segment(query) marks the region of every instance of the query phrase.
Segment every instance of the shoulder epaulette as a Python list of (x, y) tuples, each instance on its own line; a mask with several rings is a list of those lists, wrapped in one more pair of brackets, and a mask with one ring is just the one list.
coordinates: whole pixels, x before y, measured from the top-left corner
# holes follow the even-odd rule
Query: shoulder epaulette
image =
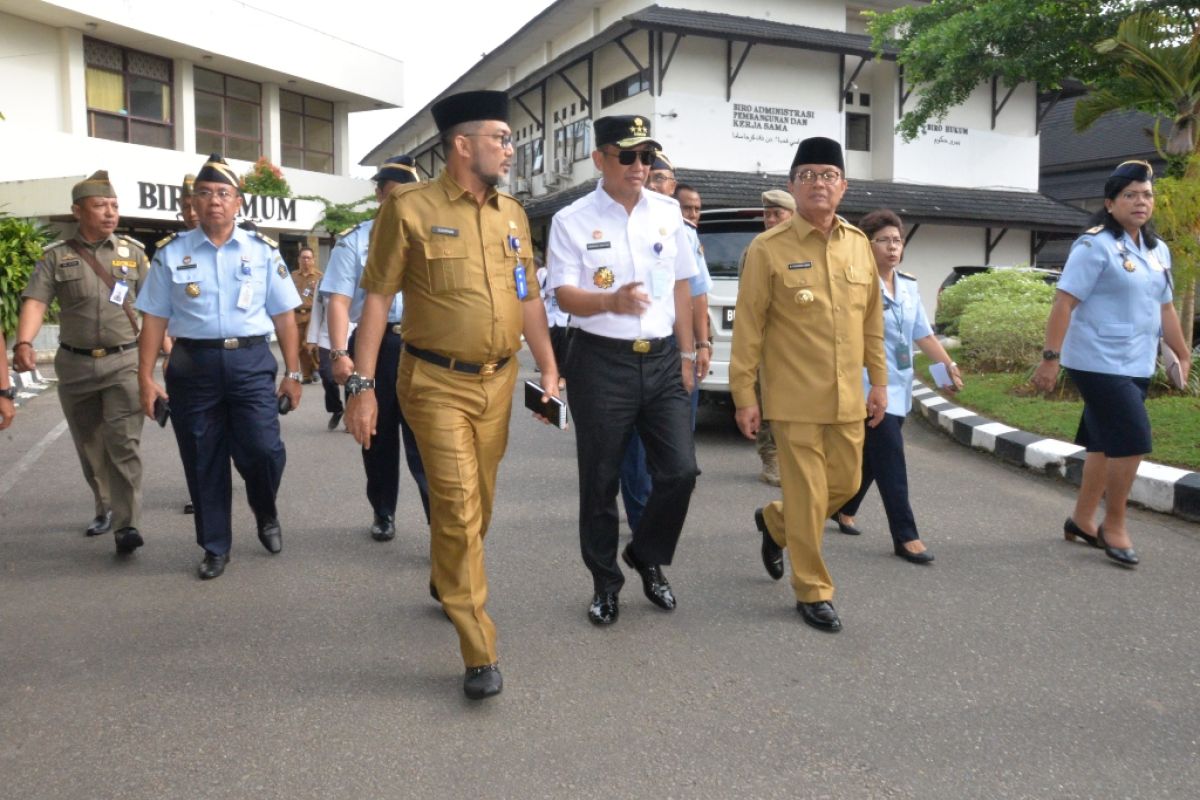
[(157, 250), (162, 248), (178, 237), (180, 233), (179, 231), (175, 231), (157, 242), (155, 246)]
[(916, 281), (917, 279), (915, 275), (897, 269), (893, 271), (899, 276), (912, 281)]
[(1093, 227), (1086, 230), (1084, 233), (1093, 235), (1101, 232), (1105, 229), (1103, 225), (1098, 225)]
[(255, 237), (261, 240), (273, 248), (278, 249), (279, 246), (277, 242), (256, 229), (253, 233)]
[(359, 223), (344, 229), (336, 234), (336, 238), (340, 239), (345, 237), (356, 230), (361, 223)]
[(49, 252), (51, 250), (55, 248), (65, 244), (65, 240), (60, 239), (52, 242), (48, 244), (43, 247), (43, 253)]
[(120, 234), (119, 239), (124, 242), (135, 246), (140, 249), (144, 250), (145, 246), (142, 242), (130, 236), (124, 234)]

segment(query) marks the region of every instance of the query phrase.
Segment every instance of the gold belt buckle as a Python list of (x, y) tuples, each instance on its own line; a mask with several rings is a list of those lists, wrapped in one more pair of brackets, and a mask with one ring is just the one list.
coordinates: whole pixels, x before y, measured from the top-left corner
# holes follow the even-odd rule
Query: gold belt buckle
[(95, 359), (102, 358), (108, 354), (107, 348), (97, 348), (90, 351), (90, 356)]
[(485, 377), (493, 375), (496, 371), (497, 365), (494, 361), (493, 362), (481, 364), (480, 375)]
[(633, 342), (632, 348), (635, 353), (644, 354), (650, 352), (651, 346), (650, 341), (643, 339), (638, 339)]
[(238, 349), (240, 345), (239, 341), (237, 337), (233, 337), (224, 339), (223, 344), (223, 348), (227, 350)]

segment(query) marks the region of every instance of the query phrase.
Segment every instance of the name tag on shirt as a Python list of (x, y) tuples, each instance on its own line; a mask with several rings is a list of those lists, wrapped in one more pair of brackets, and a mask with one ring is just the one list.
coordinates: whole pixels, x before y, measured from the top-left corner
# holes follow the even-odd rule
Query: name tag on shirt
[(654, 299), (660, 299), (666, 294), (668, 287), (672, 283), (670, 274), (666, 268), (655, 268), (651, 273), (651, 286)]
[(789, 270), (808, 269), (812, 267), (812, 261), (807, 261), (805, 262), (790, 263), (787, 267)]
[(114, 285), (109, 297), (109, 302), (119, 305), (123, 304), (128, 293), (128, 284), (124, 281), (117, 281)]
[(242, 281), (237, 300), (237, 308), (244, 310), (249, 309), (253, 294), (253, 284), (249, 281)]
[(602, 242), (593, 242), (586, 245), (587, 250), (591, 251), (594, 250), (608, 249), (612, 246), (610, 241), (604, 241)]
[(183, 270), (194, 269), (198, 267), (198, 263), (184, 263), (174, 268), (177, 270)]
[(457, 237), (459, 236), (459, 231), (457, 228), (438, 226), (433, 226), (431, 229), (432, 233), (446, 236)]

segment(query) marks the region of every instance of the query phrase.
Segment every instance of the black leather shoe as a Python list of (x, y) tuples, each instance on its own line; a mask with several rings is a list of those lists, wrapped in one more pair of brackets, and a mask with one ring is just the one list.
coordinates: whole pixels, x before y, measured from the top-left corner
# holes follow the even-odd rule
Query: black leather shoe
[(589, 621), (596, 625), (610, 625), (616, 622), (619, 615), (618, 595), (614, 593), (596, 593), (588, 610)]
[(775, 543), (768, 530), (763, 514), (762, 507), (754, 511), (755, 525), (762, 535), (761, 554), (763, 564), (769, 576), (775, 580), (781, 579), (784, 574), (783, 550)]
[(894, 551), (896, 555), (914, 564), (927, 564), (932, 563), (935, 559), (932, 553), (927, 550), (919, 553), (914, 553), (907, 550), (902, 544), (894, 543)]
[(343, 411), (336, 411), (331, 414), (327, 429), (331, 431), (335, 430), (343, 417)]
[(845, 524), (841, 521), (839, 512), (830, 517), (837, 525), (840, 532), (847, 535), (861, 535), (861, 530), (852, 525)]
[(673, 611), (676, 606), (676, 601), (669, 584), (660, 566), (643, 564), (634, 557), (631, 543), (622, 551), (622, 557), (626, 564), (637, 571), (641, 577), (645, 595), (655, 605), (667, 611)]
[(144, 545), (144, 541), (139, 531), (133, 527), (126, 527), (115, 532), (116, 553), (126, 555), (131, 553), (138, 548)]
[(1093, 547), (1100, 548), (1101, 546), (1097, 537), (1087, 533), (1078, 526), (1070, 516), (1065, 521), (1063, 526), (1064, 538), (1068, 541), (1073, 541), (1077, 538), (1081, 539), (1087, 544)]
[(841, 622), (831, 603), (826, 600), (812, 603), (797, 602), (797, 608), (805, 623), (821, 631), (834, 633), (839, 632), (842, 628)]
[(434, 583), (431, 580), (429, 583), (429, 591), (431, 598), (440, 603), (441, 602), (439, 593)]
[(110, 510), (102, 514), (95, 517), (88, 526), (85, 532), (88, 537), (92, 537), (109, 533), (111, 531), (112, 517), (112, 512)]
[(370, 530), (370, 534), (373, 539), (377, 541), (384, 542), (394, 540), (396, 533), (393, 518), (391, 514), (379, 514), (375, 514), (373, 523)]
[(463, 685), (465, 695), (471, 700), (479, 700), (502, 693), (503, 681), (497, 663), (480, 667), (467, 668)]
[(282, 547), (281, 528), (277, 518), (266, 519), (258, 522), (258, 538), (266, 550), (272, 554), (277, 554), (281, 552)]
[(229, 554), (219, 555), (206, 552), (204, 558), (198, 569), (198, 574), (201, 580), (207, 580), (219, 577), (224, 571), (229, 559)]
[(1097, 537), (1099, 545), (1103, 547), (1107, 556), (1121, 566), (1132, 569), (1141, 561), (1133, 548), (1118, 548), (1108, 545), (1104, 538), (1103, 526), (1101, 524), (1097, 531)]
[(183, 508), (183, 512), (185, 515), (194, 514), (195, 510), (192, 502), (186, 502)]

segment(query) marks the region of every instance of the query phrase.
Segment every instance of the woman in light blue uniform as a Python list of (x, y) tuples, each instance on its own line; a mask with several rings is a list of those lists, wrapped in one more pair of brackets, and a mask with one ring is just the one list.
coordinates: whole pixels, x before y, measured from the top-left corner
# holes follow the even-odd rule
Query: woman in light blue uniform
[[(958, 369), (935, 336), (921, 303), (916, 278), (896, 268), (903, 256), (904, 240), (902, 220), (888, 208), (869, 212), (858, 225), (870, 239), (880, 281), (884, 310), (884, 344), (888, 367), (888, 403), (884, 419), (875, 427), (867, 426), (864, 444), (862, 481), (858, 492), (834, 517), (841, 532), (851, 534), (861, 533), (854, 525), (854, 516), (872, 483), (877, 483), (887, 516), (896, 555), (916, 564), (929, 564), (935, 559), (920, 539), (909, 500), (906, 468), (901, 427), (912, 406), (913, 362), (912, 357), (914, 343), (933, 361), (945, 364), (953, 383), (952, 392), (963, 386)], [(869, 387), (864, 369), (864, 385)]]
[[(1060, 361), (1084, 399), (1084, 409), (1075, 441), (1087, 450), (1081, 485), (1073, 514), (1063, 525), (1067, 541), (1078, 539), (1100, 548), (1121, 566), (1133, 568), (1139, 561), (1126, 528), (1126, 502), (1140, 462), (1151, 449), (1151, 429), (1144, 402), (1154, 369), (1160, 335), (1179, 358), (1185, 380), (1191, 359), (1172, 300), (1170, 251), (1148, 224), (1154, 208), (1151, 165), (1143, 161), (1130, 161), (1120, 164), (1105, 183), (1105, 207), (1092, 218), (1092, 227), (1072, 245), (1047, 325), (1044, 355), (1032, 382), (1046, 392), (1056, 384)], [(1104, 522), (1097, 527), (1094, 518), (1102, 497), (1105, 501)]]

